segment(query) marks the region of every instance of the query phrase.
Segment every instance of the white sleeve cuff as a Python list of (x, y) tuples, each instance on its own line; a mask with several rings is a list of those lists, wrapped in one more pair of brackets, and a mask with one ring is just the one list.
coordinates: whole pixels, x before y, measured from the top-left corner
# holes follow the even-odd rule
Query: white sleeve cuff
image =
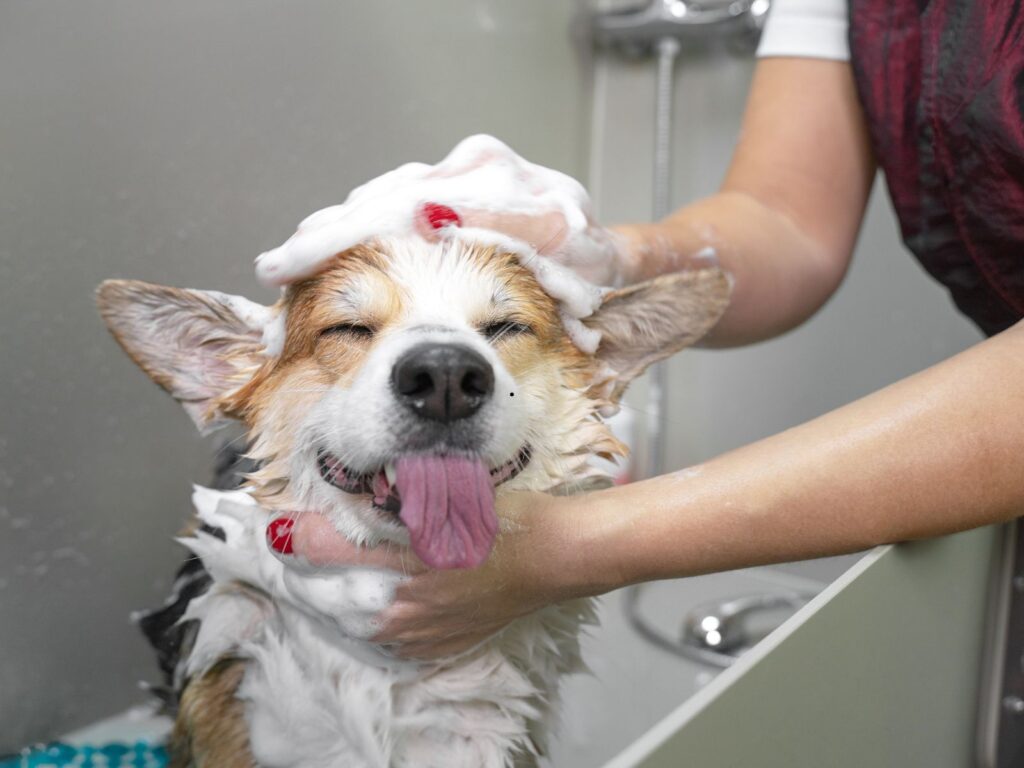
[(848, 61), (850, 57), (848, 38), (847, 0), (774, 0), (757, 52), (758, 58), (783, 56), (817, 58), (841, 61)]

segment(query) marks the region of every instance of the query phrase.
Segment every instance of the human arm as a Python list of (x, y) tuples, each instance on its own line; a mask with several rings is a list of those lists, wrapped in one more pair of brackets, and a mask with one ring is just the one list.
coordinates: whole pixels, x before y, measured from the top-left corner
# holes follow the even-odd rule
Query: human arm
[(693, 265), (696, 255), (713, 248), (720, 265), (735, 281), (732, 304), (704, 344), (708, 346), (733, 346), (773, 337), (805, 321), (834, 293), (847, 269), (862, 218), (875, 168), (849, 63), (804, 58), (767, 58), (757, 64), (740, 137), (729, 170), (717, 194), (685, 206), (658, 223), (621, 226), (615, 230), (623, 239), (623, 276), (628, 283)]
[[(559, 210), (528, 214), (462, 205), (455, 210), (443, 205), (431, 205), (444, 216), (439, 222), (505, 233), (533, 245), (539, 252), (571, 266), (583, 277), (600, 282), (633, 283), (668, 272), (706, 265), (709, 253), (734, 280), (733, 302), (717, 326), (703, 342), (704, 346), (734, 346), (773, 337), (805, 321), (834, 293), (847, 269), (870, 191), (875, 166), (849, 63), (824, 59), (771, 57), (758, 61), (739, 138), (730, 166), (718, 193), (682, 207), (659, 222), (618, 226), (610, 234), (592, 221), (591, 244), (596, 252), (583, 260), (573, 255), (567, 222)], [(439, 237), (427, 219), (419, 215), (416, 230), (427, 239)], [(463, 173), (490, 162), (483, 155)]]
[[(1017, 326), (936, 366), (810, 422), (726, 454), (691, 469), (575, 498), (516, 493), (505, 500), (502, 510), (510, 528), (500, 535), (491, 561), (474, 572), (426, 572), (406, 555), (383, 564), (408, 570), (414, 576), (399, 587), (393, 604), (381, 615), (379, 641), (395, 645), (402, 655), (427, 658), (446, 655), (472, 646), (517, 617), (551, 603), (601, 593), (633, 583), (857, 551), (883, 543), (942, 535), (1014, 518), (1024, 505), (1024, 327)], [(320, 565), (330, 565), (337, 550), (324, 548)]]

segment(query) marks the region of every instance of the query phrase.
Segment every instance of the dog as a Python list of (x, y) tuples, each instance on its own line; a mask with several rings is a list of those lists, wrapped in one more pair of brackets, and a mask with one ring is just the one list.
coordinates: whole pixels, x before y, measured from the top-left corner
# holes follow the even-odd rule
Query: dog
[(717, 267), (681, 272), (605, 293), (600, 308), (583, 323), (601, 336), (595, 353), (583, 352), (568, 336), (557, 305), (517, 254), (466, 240), (372, 239), (335, 256), (321, 273), (291, 285), (270, 308), (230, 295), (111, 279), (97, 289), (101, 316), (125, 352), (205, 429), (236, 420), (247, 430), (253, 469), (239, 491), (195, 490), (196, 519), (180, 540), (198, 556), (183, 570), (174, 611), (175, 644), (162, 660), (171, 682), (176, 719), (169, 746), (174, 766), (192, 768), (534, 765), (543, 753), (557, 709), (559, 679), (581, 667), (578, 633), (595, 615), (588, 599), (555, 605), (524, 617), (470, 652), (428, 664), (396, 660), (372, 645), (373, 615), (386, 606), (401, 574), (365, 569), (330, 575), (284, 564), (268, 552), (263, 530), (270, 520), (296, 510), (320, 510), (354, 543), (411, 545), (434, 567), (472, 567), (485, 560), (499, 527), (477, 509), (437, 524), (449, 528), (432, 539), (400, 509), (441, 481), (473, 499), (525, 489), (572, 494), (604, 483), (589, 460), (625, 452), (601, 418), (646, 367), (696, 342), (714, 325), (728, 304), (731, 282)]

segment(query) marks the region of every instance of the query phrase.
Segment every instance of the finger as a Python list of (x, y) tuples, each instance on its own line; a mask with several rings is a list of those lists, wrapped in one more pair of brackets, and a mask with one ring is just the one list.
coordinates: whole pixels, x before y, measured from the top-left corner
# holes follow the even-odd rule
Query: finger
[(422, 204), (414, 215), (414, 228), (418, 235), (431, 242), (437, 241), (445, 228), (453, 226), (485, 229), (504, 234), (528, 243), (544, 256), (557, 253), (564, 245), (569, 229), (564, 215), (558, 209), (536, 214), (525, 214), (462, 208), (456, 210), (442, 203), (430, 201)]
[(536, 214), (522, 214), (481, 210), (467, 210), (462, 212), (463, 226), (490, 230), (500, 232), (527, 243), (543, 255), (557, 253), (564, 243), (568, 232), (568, 226), (564, 216), (558, 209)]
[(367, 567), (393, 570), (405, 573), (419, 572), (424, 566), (410, 551), (391, 545), (370, 548), (353, 543), (340, 533), (329, 519), (318, 513), (303, 513), (276, 518), (269, 523), (267, 530), (267, 540), (272, 551), (281, 559), (291, 559), (318, 569), (333, 568)]
[(422, 204), (415, 212), (413, 218), (414, 230), (423, 238), (431, 242), (439, 241), (441, 231), (448, 227), (460, 227), (463, 223), (462, 216), (451, 207), (435, 202), (428, 202)]
[(373, 642), (405, 645), (414, 644), (437, 644), (468, 637), (486, 638), (500, 631), (505, 624), (486, 620), (475, 620), (471, 617), (443, 617), (431, 616), (430, 612), (418, 607), (408, 606), (404, 608), (392, 605), (380, 613), (375, 618), (376, 631), (372, 638)]
[(424, 616), (426, 612), (418, 605), (411, 603), (393, 603), (375, 617), (377, 631), (371, 640), (376, 643), (399, 643), (421, 639), (421, 632), (432, 630), (436, 633), (437, 617)]
[(411, 660), (424, 661), (431, 661), (453, 657), (471, 650), (479, 646), (487, 637), (475, 635), (463, 636), (453, 639), (438, 641), (400, 643), (392, 646), (392, 652), (399, 657)]
[(388, 569), (406, 573), (411, 572), (419, 562), (412, 553), (405, 549), (388, 543), (372, 548), (355, 544), (341, 534), (329, 519), (319, 513), (306, 513), (296, 520), (293, 530), (293, 547), (296, 554), (317, 568), (362, 566)]

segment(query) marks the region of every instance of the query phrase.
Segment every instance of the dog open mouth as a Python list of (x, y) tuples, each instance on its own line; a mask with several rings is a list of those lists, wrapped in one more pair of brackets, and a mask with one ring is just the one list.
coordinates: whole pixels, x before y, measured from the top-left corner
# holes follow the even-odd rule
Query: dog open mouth
[(413, 552), (430, 567), (441, 569), (478, 567), (488, 558), (498, 527), (494, 505), (495, 487), (515, 477), (531, 460), (530, 446), (524, 446), (513, 459), (495, 468), (489, 468), (482, 459), (464, 455), (441, 455), (417, 454), (400, 457), (373, 472), (356, 473), (347, 468), (339, 458), (323, 450), (318, 453), (317, 462), (321, 478), (346, 493), (370, 495), (375, 507), (398, 516), (408, 529)]

